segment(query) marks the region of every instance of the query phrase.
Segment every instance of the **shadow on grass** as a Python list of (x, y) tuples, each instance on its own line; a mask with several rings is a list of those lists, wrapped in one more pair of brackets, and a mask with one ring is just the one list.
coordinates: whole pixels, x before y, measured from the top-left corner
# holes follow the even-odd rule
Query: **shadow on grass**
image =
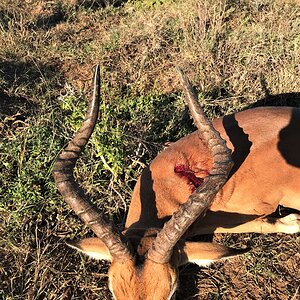
[(11, 116), (15, 115), (19, 113), (23, 116), (18, 118), (20, 119), (18, 120), (25, 121), (25, 117), (24, 114), (26, 114), (27, 115), (29, 110), (31, 110), (35, 108), (34, 104), (29, 102), (26, 98), (22, 97), (18, 97), (10, 96), (5, 93), (1, 91), (0, 92), (0, 119), (5, 117), (7, 116)]
[(4, 30), (8, 30), (9, 26), (9, 24), (14, 17), (14, 15), (10, 12), (7, 11), (3, 9), (0, 9), (0, 24), (1, 26)]
[(283, 106), (296, 107), (300, 107), (300, 92), (294, 92), (290, 93), (285, 93), (274, 95), (269, 95), (262, 99), (261, 99), (254, 103), (248, 106), (247, 109), (254, 108), (254, 107), (273, 106)]
[(189, 264), (184, 266), (179, 269), (179, 288), (177, 292), (176, 293), (176, 300), (194, 299), (198, 299), (199, 292), (197, 279), (195, 275), (201, 271), (200, 267), (194, 264)]
[(48, 30), (63, 22), (67, 21), (68, 17), (68, 13), (66, 9), (63, 6), (61, 2), (57, 2), (54, 7), (50, 14), (46, 15), (42, 14), (38, 16), (36, 20), (35, 19), (34, 27), (40, 28), (46, 30)]
[(3, 83), (0, 91), (0, 115), (13, 115), (20, 111), (28, 114), (38, 106), (44, 104), (34, 95), (41, 95), (41, 98), (48, 92), (61, 84), (58, 79), (58, 76), (60, 68), (60, 63), (56, 61), (46, 64), (39, 63), (38, 65), (32, 61), (26, 62), (10, 60), (11, 61), (4, 61), (0, 62), (0, 79)]
[(89, 9), (95, 10), (100, 8), (104, 8), (109, 6), (118, 7), (127, 2), (126, 0), (78, 0), (77, 2), (77, 6), (80, 6)]

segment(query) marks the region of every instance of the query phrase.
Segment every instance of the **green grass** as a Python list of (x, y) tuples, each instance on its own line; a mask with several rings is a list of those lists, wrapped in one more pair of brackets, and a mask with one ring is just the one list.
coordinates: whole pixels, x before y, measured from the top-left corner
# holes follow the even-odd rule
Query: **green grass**
[[(181, 89), (175, 70), (177, 65), (185, 69), (199, 92), (199, 99), (210, 119), (258, 105), (299, 105), (300, 75), (300, 7), (297, 2), (280, 0), (272, 1), (170, 1), (109, 1), (118, 5), (101, 8), (98, 1), (41, 1), (34, 6), (25, 1), (0, 0), (0, 251), (0, 299), (111, 299), (107, 287), (107, 265), (87, 259), (66, 248), (65, 239), (92, 235), (63, 202), (54, 185), (51, 173), (53, 163), (58, 153), (79, 127), (83, 119), (90, 90), (93, 66), (100, 62), (102, 78), (100, 116), (94, 133), (78, 164), (74, 175), (99, 207), (119, 225), (123, 224), (133, 187), (140, 172), (163, 148), (166, 142), (175, 141), (194, 129), (181, 95)], [(220, 242), (238, 246), (246, 245), (256, 248), (251, 254), (232, 262), (217, 264), (206, 270), (188, 266), (181, 271), (181, 288), (177, 299), (260, 299), (290, 299), (295, 295), (299, 278), (299, 235), (222, 235), (214, 237)]]

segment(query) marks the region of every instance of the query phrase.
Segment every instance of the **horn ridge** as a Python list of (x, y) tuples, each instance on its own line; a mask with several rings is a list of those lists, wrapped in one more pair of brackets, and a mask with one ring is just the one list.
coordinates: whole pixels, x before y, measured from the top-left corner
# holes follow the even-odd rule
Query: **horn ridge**
[(148, 258), (158, 263), (165, 263), (170, 260), (174, 246), (199, 215), (205, 211), (212, 202), (215, 196), (225, 183), (233, 164), (231, 157), (231, 150), (227, 148), (226, 143), (221, 137), (219, 133), (214, 128), (211, 123), (206, 117), (202, 109), (197, 100), (196, 95), (186, 75), (181, 69), (177, 68), (182, 85), (184, 89), (186, 103), (187, 103), (195, 124), (197, 126), (199, 138), (205, 142), (213, 158), (213, 165), (210, 174), (205, 178), (203, 182), (186, 201), (180, 206), (178, 211), (173, 214), (170, 220), (165, 223), (161, 231), (158, 233), (156, 238), (148, 252)]

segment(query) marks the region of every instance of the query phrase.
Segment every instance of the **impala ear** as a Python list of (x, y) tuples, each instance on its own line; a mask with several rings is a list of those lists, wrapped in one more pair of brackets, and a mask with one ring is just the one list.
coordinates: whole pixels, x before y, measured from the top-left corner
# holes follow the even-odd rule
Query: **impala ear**
[(67, 241), (67, 245), (74, 249), (75, 249), (87, 255), (92, 258), (99, 260), (104, 260), (111, 261), (111, 256), (108, 249), (102, 241), (98, 238), (87, 238), (75, 242), (71, 241), (73, 242)]
[(239, 249), (229, 248), (225, 246), (213, 243), (203, 242), (185, 242), (183, 251), (183, 255), (181, 255), (179, 265), (182, 265), (188, 263), (194, 263), (200, 266), (207, 266), (216, 261), (236, 256), (241, 255), (251, 250), (250, 248), (244, 249)]

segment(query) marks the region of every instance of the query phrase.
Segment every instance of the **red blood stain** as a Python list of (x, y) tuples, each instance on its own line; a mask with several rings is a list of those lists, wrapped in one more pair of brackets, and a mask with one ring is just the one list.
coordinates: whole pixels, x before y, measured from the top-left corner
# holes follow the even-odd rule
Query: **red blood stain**
[(174, 172), (176, 173), (180, 173), (178, 174), (185, 177), (189, 180), (189, 182), (193, 184), (195, 188), (199, 187), (202, 183), (204, 180), (203, 178), (199, 178), (195, 176), (195, 172), (188, 167), (190, 166), (181, 164), (180, 165), (176, 165), (174, 168)]

